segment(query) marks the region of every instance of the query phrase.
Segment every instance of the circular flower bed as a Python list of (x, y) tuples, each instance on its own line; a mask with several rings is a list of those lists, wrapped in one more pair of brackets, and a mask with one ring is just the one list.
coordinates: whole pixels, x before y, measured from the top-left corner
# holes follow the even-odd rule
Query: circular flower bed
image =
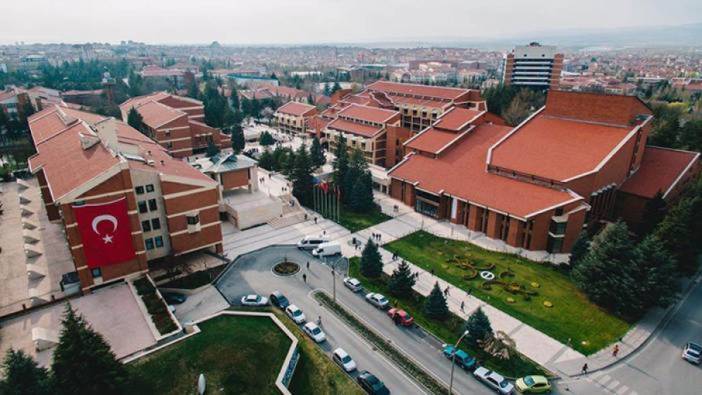
[(276, 264), (273, 268), (274, 273), (280, 275), (287, 276), (295, 274), (300, 271), (300, 267), (297, 263), (286, 261)]
[(552, 308), (553, 307), (553, 303), (549, 301), (545, 301), (544, 300), (543, 305), (548, 308)]
[(485, 270), (480, 272), (480, 277), (487, 281), (490, 281), (495, 279), (495, 274), (489, 271)]

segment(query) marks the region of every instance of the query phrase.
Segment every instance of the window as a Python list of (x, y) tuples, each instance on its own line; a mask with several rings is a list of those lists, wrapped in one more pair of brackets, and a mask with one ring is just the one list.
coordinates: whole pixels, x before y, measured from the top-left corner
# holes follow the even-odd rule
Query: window
[(153, 230), (157, 230), (161, 228), (160, 225), (160, 220), (159, 218), (155, 218), (151, 220), (151, 226)]
[(101, 268), (97, 267), (99, 268), (95, 268), (91, 269), (91, 274), (93, 278), (95, 278), (102, 277)]
[(156, 211), (157, 209), (157, 204), (155, 199), (150, 199), (148, 202), (149, 210), (152, 211)]
[(148, 212), (147, 205), (146, 201), (139, 201), (138, 204), (139, 213), (144, 213)]
[(189, 215), (186, 217), (188, 226), (189, 225), (195, 225), (199, 224), (199, 215), (197, 214), (193, 214), (195, 215)]
[(144, 193), (144, 187), (142, 186), (138, 186), (135, 188), (136, 194), (140, 195)]
[(142, 228), (144, 232), (148, 232), (151, 231), (151, 226), (150, 221), (146, 220), (141, 222)]
[(173, 143), (171, 142), (166, 142), (166, 148), (171, 149), (173, 148)]
[(154, 242), (152, 238), (148, 238), (150, 239), (145, 239), (145, 246), (147, 250), (151, 250), (154, 249)]
[(146, 192), (154, 192), (154, 186), (153, 184), (150, 184), (146, 185)]
[(156, 247), (159, 248), (163, 247), (163, 240), (162, 236), (158, 236), (154, 238), (155, 244)]

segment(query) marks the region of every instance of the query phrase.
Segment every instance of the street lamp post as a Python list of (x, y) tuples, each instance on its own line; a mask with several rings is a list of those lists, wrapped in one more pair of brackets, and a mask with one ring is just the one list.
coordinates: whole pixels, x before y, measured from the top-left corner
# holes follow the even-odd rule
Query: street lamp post
[(455, 363), (455, 355), (461, 342), (465, 336), (469, 334), (469, 330), (466, 330), (459, 338), (456, 343), (453, 351), (451, 361), (452, 363), (450, 377), (450, 382), (448, 394), (452, 395), (452, 389), (454, 373)]
[(336, 259), (332, 265), (333, 288), (333, 301), (336, 302), (336, 265), (342, 260), (346, 258), (342, 255), (340, 258)]

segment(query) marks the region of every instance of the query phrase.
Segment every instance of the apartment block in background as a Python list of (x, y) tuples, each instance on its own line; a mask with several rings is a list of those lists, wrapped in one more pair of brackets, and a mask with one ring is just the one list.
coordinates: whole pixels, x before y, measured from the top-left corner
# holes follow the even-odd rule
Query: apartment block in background
[(274, 122), (279, 131), (287, 134), (296, 135), (302, 135), (307, 133), (308, 121), (317, 114), (317, 110), (315, 106), (299, 102), (291, 101), (278, 108), (274, 115)]
[(506, 55), (503, 78), (504, 85), (525, 86), (539, 88), (557, 88), (563, 66), (564, 55), (558, 52), (555, 46), (542, 45), (536, 42), (533, 42), (528, 45), (515, 47), (512, 52)]

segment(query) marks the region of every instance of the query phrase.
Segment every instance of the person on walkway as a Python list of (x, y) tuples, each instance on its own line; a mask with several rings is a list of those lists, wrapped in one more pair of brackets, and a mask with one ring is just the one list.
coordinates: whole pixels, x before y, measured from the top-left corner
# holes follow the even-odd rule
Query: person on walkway
[(468, 287), (468, 289), (466, 291), (467, 295), (470, 296), (472, 292), (472, 288)]
[(588, 365), (589, 364), (585, 363), (582, 368), (581, 370), (581, 374), (586, 374), (588, 371)]
[(321, 316), (322, 315), (318, 316), (317, 324), (320, 326), (322, 325), (322, 321)]
[(464, 310), (464, 305), (465, 305), (464, 301), (461, 301), (461, 303), (460, 308), (463, 313)]
[(434, 268), (431, 268), (430, 271), (431, 275), (434, 276)]
[(306, 267), (309, 271), (310, 266), (310, 262), (308, 260), (306, 263)]
[(307, 275), (303, 273), (302, 278), (303, 278), (303, 282), (307, 283), (306, 282), (307, 278)]
[(619, 348), (618, 344), (615, 344), (614, 348), (612, 352), (612, 356), (616, 358), (617, 357), (619, 352)]
[(317, 224), (318, 220), (318, 219), (315, 215), (314, 220), (315, 226)]
[(445, 296), (448, 296), (449, 294), (449, 290), (450, 286), (449, 288), (448, 284), (444, 291)]

